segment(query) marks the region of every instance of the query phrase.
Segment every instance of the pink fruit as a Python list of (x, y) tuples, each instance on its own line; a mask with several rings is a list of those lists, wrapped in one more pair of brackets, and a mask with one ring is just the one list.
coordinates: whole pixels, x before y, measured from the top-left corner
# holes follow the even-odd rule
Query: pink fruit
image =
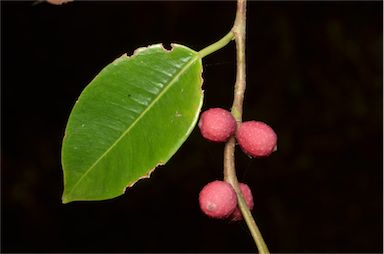
[(230, 112), (224, 109), (220, 108), (212, 108), (202, 113), (200, 118), (199, 125), (200, 130), (203, 137), (211, 141), (218, 142), (224, 142), (228, 140), (228, 138), (234, 134), (236, 130), (236, 122), (234, 118)]
[(214, 218), (223, 219), (228, 217), (232, 214), (235, 209), (237, 205), (237, 199), (236, 194), (234, 190), (230, 184), (226, 182), (217, 180), (207, 184), (201, 191), (199, 195), (199, 199), (200, 207), (203, 212), (210, 217)]
[(272, 152), (276, 150), (277, 136), (271, 127), (264, 123), (259, 121), (250, 121), (241, 123), (238, 129), (236, 134), (236, 138), (240, 146), (244, 152), (254, 157), (258, 157), (267, 156), (271, 154)]
[[(254, 206), (253, 198), (252, 193), (248, 185), (243, 183), (239, 183), (239, 186), (242, 194), (249, 209), (252, 210)], [(240, 210), (237, 206), (234, 211), (230, 216), (232, 221), (237, 221), (242, 220), (242, 215)]]

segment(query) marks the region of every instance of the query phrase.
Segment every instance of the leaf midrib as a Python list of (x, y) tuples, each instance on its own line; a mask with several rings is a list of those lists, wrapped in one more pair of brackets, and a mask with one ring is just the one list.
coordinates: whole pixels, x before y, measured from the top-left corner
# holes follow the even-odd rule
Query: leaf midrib
[(98, 158), (75, 184), (72, 189), (66, 196), (69, 197), (77, 187), (79, 184), (100, 161), (121, 141), (125, 136), (136, 124), (152, 107), (162, 96), (178, 79), (193, 63), (197, 61), (199, 57), (197, 55), (192, 58), (191, 59), (189, 63), (183, 67), (177, 75), (170, 81), (168, 86), (166, 86), (164, 90), (162, 90), (159, 94), (149, 105), (135, 120), (122, 134), (102, 155)]

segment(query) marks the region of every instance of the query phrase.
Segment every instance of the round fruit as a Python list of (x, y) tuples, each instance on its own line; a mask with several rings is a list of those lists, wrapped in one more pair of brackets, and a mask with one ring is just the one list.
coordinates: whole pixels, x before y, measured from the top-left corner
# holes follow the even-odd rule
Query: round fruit
[(230, 112), (224, 109), (220, 108), (212, 108), (202, 113), (200, 118), (199, 125), (200, 130), (203, 137), (211, 141), (218, 142), (224, 142), (228, 140), (228, 138), (234, 134), (236, 130), (236, 122), (234, 118)]
[(234, 190), (230, 184), (226, 182), (217, 180), (207, 184), (201, 191), (199, 195), (199, 199), (200, 207), (203, 212), (210, 217), (214, 218), (223, 219), (228, 217), (232, 214), (235, 209), (237, 205), (237, 199), (236, 194)]
[(250, 121), (241, 123), (238, 129), (236, 134), (236, 138), (240, 146), (244, 152), (254, 157), (258, 157), (267, 156), (271, 154), (272, 152), (276, 150), (277, 136), (271, 127), (264, 123), (259, 121)]
[[(252, 193), (248, 185), (243, 183), (239, 183), (239, 186), (244, 199), (249, 209), (252, 210), (254, 206), (253, 198)], [(234, 211), (231, 215), (231, 220), (233, 221), (237, 221), (242, 220), (242, 215), (240, 210), (237, 206)]]

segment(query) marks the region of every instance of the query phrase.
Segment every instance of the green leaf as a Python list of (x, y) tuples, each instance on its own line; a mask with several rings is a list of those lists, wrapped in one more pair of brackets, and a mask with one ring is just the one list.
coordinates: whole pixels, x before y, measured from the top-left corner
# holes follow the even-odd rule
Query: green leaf
[(202, 70), (201, 59), (196, 52), (182, 45), (173, 44), (173, 49), (169, 51), (165, 50), (159, 43), (145, 48), (140, 48), (130, 57), (124, 55), (105, 67), (82, 92), (71, 113), (67, 124), (62, 149), (62, 162), (64, 177), (64, 190), (62, 199), (63, 203), (79, 200), (101, 200), (113, 198), (124, 193), (125, 189), (131, 186), (140, 179), (148, 177), (156, 166), (165, 164), (179, 148), (189, 135), (196, 124), (203, 100), (203, 93), (201, 89), (202, 80), (201, 76)]

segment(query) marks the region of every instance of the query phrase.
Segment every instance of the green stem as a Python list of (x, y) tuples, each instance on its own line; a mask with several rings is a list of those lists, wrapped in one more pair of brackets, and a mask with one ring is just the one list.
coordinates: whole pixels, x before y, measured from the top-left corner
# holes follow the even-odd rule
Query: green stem
[(199, 51), (198, 54), (201, 58), (203, 58), (208, 55), (224, 47), (225, 46), (234, 39), (234, 34), (231, 30), (230, 32), (223, 37), (223, 38), (216, 42)]

